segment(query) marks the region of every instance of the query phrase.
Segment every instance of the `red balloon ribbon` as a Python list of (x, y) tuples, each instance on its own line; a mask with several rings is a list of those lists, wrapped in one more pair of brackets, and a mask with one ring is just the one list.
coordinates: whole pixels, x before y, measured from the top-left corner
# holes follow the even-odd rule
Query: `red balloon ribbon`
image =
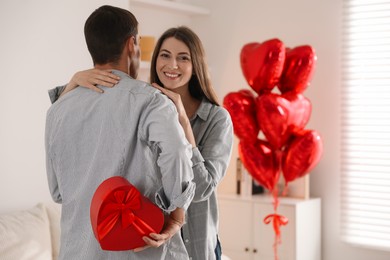
[(281, 234), (280, 227), (288, 224), (288, 219), (287, 217), (274, 213), (276, 214), (271, 214), (267, 215), (264, 219), (264, 223), (267, 224), (268, 224), (272, 221), (275, 234), (274, 251), (275, 259), (279, 259), (278, 256), (277, 251), (277, 247), (280, 242), (281, 244)]
[(105, 216), (101, 222), (99, 223), (97, 228), (98, 234), (100, 240), (104, 238), (114, 227), (121, 219), (122, 228), (126, 228), (133, 225), (135, 229), (139, 234), (143, 236), (152, 233), (156, 233), (156, 231), (141, 219), (136, 216), (132, 211), (141, 208), (141, 196), (139, 191), (135, 189), (128, 190), (130, 191), (119, 190), (114, 192), (109, 201), (102, 209), (100, 213), (103, 216)]
[(275, 234), (278, 239), (279, 242), (281, 233), (280, 230), (280, 226), (289, 224), (288, 223), (288, 218), (284, 216), (277, 214), (269, 214), (264, 218), (264, 222), (265, 224), (269, 224), (272, 220)]

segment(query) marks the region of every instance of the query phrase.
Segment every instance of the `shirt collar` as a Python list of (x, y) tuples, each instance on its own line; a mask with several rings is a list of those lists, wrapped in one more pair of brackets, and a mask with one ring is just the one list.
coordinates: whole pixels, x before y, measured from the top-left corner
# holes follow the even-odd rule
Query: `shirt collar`
[(202, 98), (201, 104), (200, 105), (197, 111), (196, 110), (196, 115), (203, 120), (206, 121), (209, 115), (210, 111), (212, 107), (212, 105), (206, 98)]

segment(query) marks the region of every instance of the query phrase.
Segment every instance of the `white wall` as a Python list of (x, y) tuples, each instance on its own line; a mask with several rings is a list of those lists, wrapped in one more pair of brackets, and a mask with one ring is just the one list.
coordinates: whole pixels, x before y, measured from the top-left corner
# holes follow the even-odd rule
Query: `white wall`
[[(70, 0), (63, 1), (55, 0), (1, 0), (0, 5), (0, 68), (1, 74), (0, 117), (0, 212), (29, 207), (40, 201), (50, 200), (46, 179), (44, 149), (44, 135), (45, 115), (50, 103), (48, 97), (47, 90), (57, 85), (66, 83), (74, 72), (83, 68), (90, 68), (92, 64), (83, 36), (83, 28), (85, 20), (92, 11), (107, 1), (99, 0), (88, 1)], [(128, 0), (115, 1), (117, 6), (128, 8)]]
[[(310, 44), (316, 49), (318, 58), (316, 71), (311, 85), (304, 94), (314, 104), (311, 119), (307, 127), (318, 130), (322, 135), (324, 142), (324, 152), (321, 162), (310, 175), (311, 195), (322, 198), (323, 242), (323, 260), (349, 259), (360, 260), (372, 259), (381, 260), (390, 258), (390, 253), (352, 247), (341, 242), (339, 236), (340, 191), (339, 180), (339, 146), (340, 140), (339, 127), (340, 57), (342, 0), (294, 0), (245, 0), (239, 1), (211, 0), (197, 0), (193, 3), (211, 8), (211, 15), (206, 17), (194, 17), (190, 21), (187, 17), (169, 12), (165, 14), (130, 5), (128, 0), (116, 0), (115, 5), (125, 8), (129, 6), (141, 23), (140, 33), (158, 35), (168, 27), (183, 24), (191, 25), (203, 40), (212, 72), (213, 81), (221, 100), (229, 92), (248, 87), (242, 74), (239, 62), (239, 51), (246, 42), (256, 41), (261, 42), (278, 36), (289, 47), (305, 44)], [(66, 82), (76, 70), (85, 69), (92, 65), (84, 42), (83, 31), (84, 21), (93, 10), (108, 1), (96, 0), (83, 1), (75, 0), (1, 0), (0, 5), (0, 60), (1, 82), (0, 109), (0, 212), (29, 207), (40, 201), (50, 200), (47, 187), (43, 141), (45, 117), (46, 110), (50, 105), (47, 94), (47, 89)], [(234, 159), (228, 174), (220, 188), (220, 192), (230, 193), (234, 192)], [(235, 148), (233, 156), (238, 156)]]

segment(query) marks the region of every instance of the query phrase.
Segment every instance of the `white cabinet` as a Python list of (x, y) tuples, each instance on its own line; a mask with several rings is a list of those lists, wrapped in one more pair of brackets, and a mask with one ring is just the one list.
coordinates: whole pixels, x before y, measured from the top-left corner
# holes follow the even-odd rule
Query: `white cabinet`
[[(219, 218), (220, 222), (219, 229), (219, 234), (222, 246), (222, 251), (233, 260), (275, 260), (273, 243), (275, 235), (273, 229), (272, 222), (268, 225), (263, 222), (264, 218), (268, 215), (274, 213), (272, 201), (272, 197), (261, 195), (255, 195), (248, 198), (244, 198), (234, 195), (219, 195)], [(279, 198), (280, 202), (277, 213), (288, 218), (290, 222), (285, 226), (281, 226), (281, 244), (278, 245), (278, 252), (279, 260), (321, 260), (321, 203), (320, 199), (307, 199)]]

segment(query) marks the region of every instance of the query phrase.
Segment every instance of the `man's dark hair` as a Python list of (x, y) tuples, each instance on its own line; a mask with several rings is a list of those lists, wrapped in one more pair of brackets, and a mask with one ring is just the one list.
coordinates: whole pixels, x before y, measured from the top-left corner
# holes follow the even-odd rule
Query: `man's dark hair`
[(88, 49), (92, 57), (94, 64), (100, 64), (114, 63), (118, 62), (124, 46), (128, 38), (132, 36), (136, 36), (138, 33), (138, 22), (134, 15), (127, 10), (112, 6), (104, 5), (94, 11), (87, 19), (84, 28), (84, 32)]

